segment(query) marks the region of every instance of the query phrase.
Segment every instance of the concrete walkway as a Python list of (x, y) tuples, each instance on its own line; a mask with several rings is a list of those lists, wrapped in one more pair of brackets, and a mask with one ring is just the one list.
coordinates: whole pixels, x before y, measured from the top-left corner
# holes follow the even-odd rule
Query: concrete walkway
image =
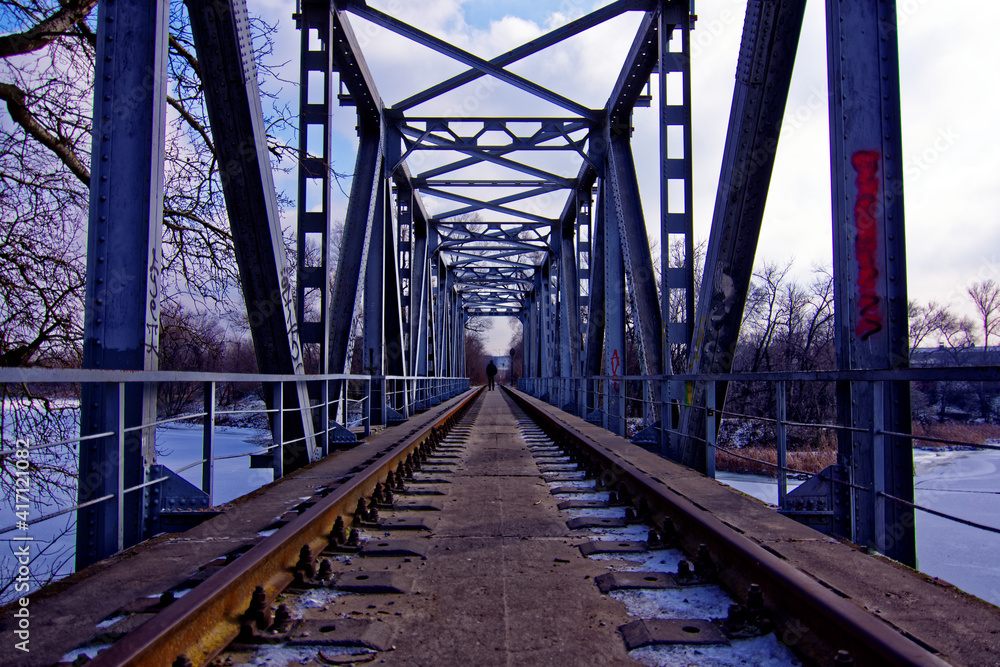
[(416, 564), (415, 592), (386, 609), (403, 614), (386, 620), (398, 622), (394, 650), (379, 656), (388, 665), (632, 665), (616, 628), (629, 620), (621, 604), (600, 593), (592, 578), (606, 571), (602, 563), (583, 558), (576, 546), (582, 539), (571, 537), (565, 522), (515, 423), (526, 416), (501, 390), (488, 391), (453, 433), (457, 441), (465, 428), (470, 433), (452, 474), (436, 476), (449, 481), (438, 523), (430, 539), (425, 562), (400, 564), (403, 569)]

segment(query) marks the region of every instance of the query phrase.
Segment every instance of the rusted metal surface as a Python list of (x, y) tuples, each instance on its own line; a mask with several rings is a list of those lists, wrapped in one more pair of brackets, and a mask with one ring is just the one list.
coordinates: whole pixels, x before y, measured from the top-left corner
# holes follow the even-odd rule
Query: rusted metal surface
[(628, 623), (619, 629), (627, 647), (631, 650), (647, 646), (676, 644), (699, 645), (728, 643), (727, 639), (717, 626), (707, 619), (643, 619)]
[[(828, 662), (837, 650), (848, 649), (858, 665), (941, 665), (949, 664), (873, 614), (861, 608), (711, 514), (703, 507), (675, 492), (667, 482), (642, 470), (620, 453), (621, 445), (632, 447), (623, 440), (542, 402), (514, 391), (509, 391), (522, 408), (555, 437), (572, 443), (602, 469), (610, 484), (624, 484), (634, 496), (646, 499), (654, 515), (671, 518), (686, 551), (693, 553), (703, 544), (702, 555), (711, 554), (719, 581), (737, 595), (744, 594), (750, 582), (759, 584), (770, 609), (774, 611), (784, 632), (794, 634), (796, 650), (822, 663)], [(872, 568), (891, 567), (876, 559), (871, 559)], [(615, 543), (599, 546), (592, 543), (581, 548), (614, 547)]]
[(293, 572), (303, 546), (308, 546), (313, 553), (319, 553), (329, 542), (328, 537), (337, 518), (353, 515), (359, 499), (369, 497), (390, 470), (394, 470), (443, 423), (452, 419), (475, 400), (482, 389), (472, 392), (434, 423), (425, 426), (401, 440), (399, 444), (285, 526), (198, 586), (145, 624), (98, 655), (90, 664), (96, 667), (107, 665), (170, 665), (183, 654), (196, 666), (205, 664), (238, 636), (256, 587), (263, 587), (266, 601), (272, 600), (294, 580)]

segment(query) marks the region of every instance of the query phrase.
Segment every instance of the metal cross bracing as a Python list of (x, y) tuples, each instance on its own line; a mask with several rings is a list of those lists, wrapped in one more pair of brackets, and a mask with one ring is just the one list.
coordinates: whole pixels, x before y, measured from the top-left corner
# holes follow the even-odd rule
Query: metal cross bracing
[[(370, 380), (371, 423), (390, 423), (424, 407), (416, 391), (390, 391), (384, 376), (444, 377), (465, 375), (465, 328), (469, 317), (510, 316), (525, 322), (525, 376), (602, 371), (585, 364), (590, 348), (625, 351), (613, 330), (603, 328), (606, 311), (624, 314), (618, 301), (628, 279), (642, 327), (645, 372), (659, 373), (662, 346), (685, 343), (677, 327), (662, 327), (663, 313), (674, 312), (657, 302), (653, 268), (630, 150), (632, 107), (642, 102), (651, 73), (659, 69), (662, 99), (668, 73), (689, 74), (690, 7), (682, 0), (617, 0), (491, 60), (481, 58), (358, 0), (302, 1), (294, 17), (300, 30), (299, 151), (295, 271), (286, 266), (266, 146), (244, 0), (187, 0), (195, 44), (206, 75), (206, 101), (214, 142), (227, 169), (222, 180), (259, 367), (263, 372), (303, 375), (306, 347), (314, 348), (320, 374), (346, 372), (357, 349)], [(592, 108), (514, 72), (509, 66), (631, 11), (642, 17), (632, 48), (603, 108)], [(109, 368), (155, 369), (158, 216), (151, 215), (148, 242), (122, 217), (104, 214), (102, 197), (93, 205), (88, 276), (98, 276), (105, 258), (97, 244), (112, 235), (148, 246), (149, 252), (119, 254), (129, 274), (148, 275), (150, 312), (106, 334), (88, 327), (88, 350), (111, 342), (131, 350), (127, 337), (147, 338), (142, 353), (111, 362)], [(348, 16), (372, 23), (455, 60), (469, 69), (396, 102), (382, 98)], [(269, 407), (300, 417), (273, 420), (284, 444), (275, 455), (275, 473), (302, 465), (329, 450), (329, 415), (311, 419), (308, 405), (346, 400), (304, 382), (266, 392)], [(153, 7), (123, 8), (106, 0), (99, 7), (102, 19), (122, 13), (152, 26), (148, 45), (118, 44), (109, 31), (106, 49), (117, 74), (97, 79), (95, 100), (111, 100), (127, 73), (163, 75), (162, 17), (150, 24)], [(419, 112), (440, 97), (482, 77), (516, 88), (538, 101), (525, 113), (454, 117)], [(357, 117), (358, 148), (336, 272), (331, 276), (333, 117), (345, 106)], [(94, 506), (95, 531), (81, 531), (80, 565), (89, 563), (145, 536), (142, 493), (135, 493), (120, 517)], [(662, 108), (660, 144), (666, 148), (668, 126), (682, 128), (684, 158), (665, 162), (661, 180), (680, 178), (690, 199), (690, 97), (686, 92), (679, 104)], [(94, 136), (150, 165), (137, 171), (162, 179), (162, 137), (148, 138)], [(85, 406), (84, 434), (110, 431), (100, 416), (126, 414), (124, 428), (143, 421), (128, 411), (117, 411), (114, 396), (97, 396)], [(124, 450), (131, 482), (143, 483), (156, 459), (151, 447), (135, 445)], [(690, 206), (674, 210), (664, 194), (661, 225), (690, 244)], [(112, 445), (96, 445), (83, 456), (84, 470), (116, 463), (123, 454)], [(152, 89), (139, 123), (163, 116), (162, 93)], [(689, 263), (664, 278), (671, 290), (692, 285)], [(154, 398), (127, 390), (125, 400), (148, 412), (155, 409)], [(627, 253), (604, 255), (604, 268), (597, 245), (620, 243)], [(108, 489), (81, 487), (81, 503), (99, 497)], [(88, 292), (88, 309), (102, 304), (96, 287)], [(584, 399), (568, 392), (558, 399), (569, 407)], [(613, 275), (618, 284), (601, 290), (595, 284)], [(149, 211), (158, 211), (155, 186), (149, 197)], [(131, 183), (116, 193), (143, 194)], [(99, 367), (102, 359), (88, 354), (86, 366)], [(113, 534), (128, 523), (124, 541)], [(112, 178), (124, 174), (114, 162)], [(690, 308), (680, 324), (690, 326)], [(107, 319), (87, 320), (107, 328)], [(360, 346), (353, 343), (360, 323)]]
[[(243, 0), (187, 0), (200, 61), (209, 64), (206, 95), (213, 136), (228, 169), (223, 183), (259, 364), (263, 372), (304, 375), (302, 346), (316, 346), (320, 373), (344, 373), (357, 350), (370, 381), (371, 422), (389, 424), (427, 406), (415, 390), (391, 391), (385, 376), (465, 376), (465, 329), (470, 317), (514, 316), (521, 323), (524, 349), (519, 375), (528, 391), (625, 435), (627, 426), (625, 379), (630, 340), (645, 379), (643, 424), (663, 454), (710, 473), (718, 409), (724, 407), (726, 383), (714, 379), (730, 373), (801, 27), (804, 0), (749, 0), (733, 105), (696, 316), (693, 268), (691, 38), (695, 22), (690, 0), (617, 0), (490, 60), (482, 58), (359, 0), (302, 0), (295, 18), (301, 31), (297, 259), (294, 276), (285, 266)], [(828, 1), (828, 18), (838, 369), (883, 370), (906, 366), (906, 304), (896, 51), (892, 1)], [(119, 186), (140, 209), (148, 206), (150, 224), (140, 232), (106, 205), (102, 179), (94, 178), (88, 269), (88, 313), (100, 313), (105, 238), (129, 243), (115, 255), (128, 274), (149, 276), (123, 322), (88, 316), (86, 365), (128, 369), (155, 368), (158, 212), (156, 178), (162, 178), (162, 91), (154, 87), (134, 119), (155, 129), (149, 138), (95, 130), (95, 157), (107, 141), (135, 159), (107, 164), (112, 181), (129, 169), (152, 178)], [(885, 501), (886, 495), (912, 501), (906, 383), (874, 392), (867, 383), (844, 380), (839, 392), (841, 459), (851, 486), (849, 509), (838, 509), (834, 530), (912, 564), (912, 511)], [(638, 14), (635, 37), (603, 106), (595, 109), (513, 71), (513, 65), (626, 13)], [(376, 26), (462, 64), (463, 71), (394, 103), (379, 92), (351, 20)], [(308, 416), (309, 402), (347, 399), (309, 394), (305, 380), (269, 393), (269, 402), (302, 417), (280, 420), (275, 428), (295, 431), (276, 458), (295, 468), (328, 450), (328, 430)], [(358, 146), (336, 273), (331, 276), (332, 119), (341, 112), (356, 115)], [(97, 77), (95, 110), (110, 101), (128, 77), (163, 71), (162, 26), (155, 21), (147, 44), (103, 44), (116, 75)], [(516, 89), (531, 99), (521, 116), (480, 104), (475, 115), (440, 113), (437, 100), (481, 79)], [(142, 493), (118, 517), (95, 508), (92, 531), (79, 531), (91, 560), (114, 550), (109, 531), (128, 522), (126, 543), (142, 536)], [(132, 425), (151, 407), (149, 393), (127, 391), (124, 399), (134, 410), (116, 410), (118, 397), (96, 394), (85, 401), (84, 433), (106, 432), (114, 414)], [(82, 471), (126, 459), (132, 476), (153, 462), (151, 449), (140, 439), (122, 449), (98, 444), (81, 457)], [(659, 148), (658, 188), (644, 208), (633, 150), (636, 140)], [(656, 98), (657, 135), (634, 138), (633, 111)], [(153, 6), (126, 9), (103, 0), (101, 17), (124, 13), (141, 22), (157, 14)], [(687, 359), (686, 383), (670, 381), (678, 360)], [(648, 226), (659, 232), (659, 265), (650, 250)], [(886, 539), (886, 526), (904, 527)]]

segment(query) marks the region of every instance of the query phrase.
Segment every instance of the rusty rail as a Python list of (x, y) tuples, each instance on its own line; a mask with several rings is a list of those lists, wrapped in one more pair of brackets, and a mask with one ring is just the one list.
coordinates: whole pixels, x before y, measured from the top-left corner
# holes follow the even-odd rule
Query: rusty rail
[(446, 423), (453, 423), (461, 412), (469, 407), (483, 389), (473, 391), (434, 421), (409, 434), (387, 452), (320, 501), (172, 604), (157, 615), (98, 655), (90, 664), (94, 667), (128, 665), (172, 665), (182, 654), (195, 666), (206, 664), (238, 636), (255, 588), (262, 586), (270, 603), (294, 580), (293, 572), (303, 546), (308, 546), (317, 555), (330, 544), (328, 537), (338, 517), (351, 517), (358, 500), (371, 494), (376, 484)]
[[(621, 439), (600, 428), (599, 435), (585, 432), (592, 425), (518, 392), (507, 390), (517, 403), (554, 438), (570, 443), (613, 477), (615, 483), (625, 483), (632, 495), (644, 497), (655, 512), (671, 519), (686, 550), (693, 554), (701, 544), (708, 545), (718, 566), (718, 578), (737, 598), (744, 598), (750, 582), (760, 585), (784, 635), (793, 634), (797, 638), (795, 649), (820, 664), (830, 664), (838, 649), (850, 651), (856, 665), (944, 665), (948, 664), (894, 627), (856, 605), (744, 535), (690, 500), (672, 491), (666, 483), (641, 470), (598, 439), (604, 437)], [(809, 631), (802, 633), (801, 619), (807, 619)]]

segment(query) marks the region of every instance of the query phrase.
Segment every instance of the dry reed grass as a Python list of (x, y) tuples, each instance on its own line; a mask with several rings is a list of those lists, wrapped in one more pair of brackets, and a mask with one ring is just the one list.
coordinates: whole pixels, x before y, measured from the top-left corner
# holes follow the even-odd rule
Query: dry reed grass
[[(720, 448), (717, 453), (716, 470), (777, 477), (777, 449), (773, 446), (746, 446), (729, 453)], [(926, 436), (961, 443), (986, 444), (987, 439), (1000, 439), (1000, 424), (974, 424), (954, 422), (924, 424), (914, 423), (912, 433), (916, 436)], [(816, 442), (820, 446), (814, 451), (791, 451), (787, 453), (786, 468), (811, 473), (817, 473), (837, 461), (837, 447), (834, 439), (830, 437)], [(916, 446), (931, 448), (955, 446), (942, 443), (913, 440)]]
[[(777, 449), (772, 447), (744, 447), (736, 451), (738, 457), (719, 449), (716, 458), (716, 469), (725, 471), (759, 475), (773, 477), (777, 477)], [(816, 473), (837, 462), (837, 449), (825, 449), (817, 451), (788, 452), (786, 458), (786, 468), (804, 472)]]
[[(941, 423), (933, 422), (925, 425), (914, 422), (912, 433), (918, 436), (925, 436), (954, 441), (961, 443), (985, 444), (988, 439), (1000, 439), (1000, 425), (994, 424), (975, 424), (956, 422), (947, 422)], [(915, 440), (914, 445), (921, 447), (931, 448), (940, 447), (949, 447), (946, 444)]]

